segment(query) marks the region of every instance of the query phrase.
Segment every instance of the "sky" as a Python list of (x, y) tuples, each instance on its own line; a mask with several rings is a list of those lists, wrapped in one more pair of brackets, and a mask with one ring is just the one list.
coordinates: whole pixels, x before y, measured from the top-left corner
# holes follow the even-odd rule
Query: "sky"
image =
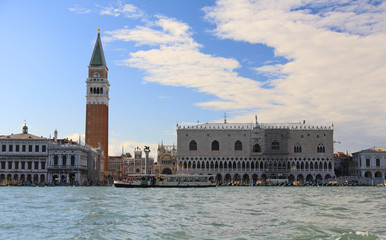
[(25, 121), (32, 135), (50, 137), (57, 128), (60, 138), (79, 139), (79, 134), (84, 140), (86, 99), (86, 78), (98, 28), (100, 28), (104, 52), (109, 72), (110, 92), (109, 115), (109, 155), (118, 155), (123, 151), (133, 153), (135, 147), (151, 146), (151, 155), (155, 156), (157, 144), (176, 145), (176, 124), (183, 125), (211, 122), (222, 122), (226, 112), (227, 122), (253, 122), (257, 114), (260, 123), (291, 123), (306, 120), (307, 124), (322, 126), (334, 125), (335, 151), (354, 152), (376, 146), (386, 146), (386, 2), (374, 0), (363, 1), (279, 0), (166, 0), (100, 1), (0, 0), (0, 80), (1, 88), (0, 135), (20, 133)]

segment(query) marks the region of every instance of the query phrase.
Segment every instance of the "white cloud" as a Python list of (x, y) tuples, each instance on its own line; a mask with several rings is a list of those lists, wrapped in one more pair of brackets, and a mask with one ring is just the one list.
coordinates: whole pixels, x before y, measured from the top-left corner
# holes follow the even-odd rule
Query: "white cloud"
[[(81, 134), (75, 133), (74, 134), (65, 136), (64, 138), (66, 138), (74, 141), (79, 142), (79, 136), (81, 140), (81, 144), (84, 144), (85, 142), (85, 134)], [(60, 139), (59, 135), (58, 138)]]
[(117, 17), (122, 15), (123, 16), (130, 18), (137, 18), (143, 16), (143, 13), (135, 6), (131, 4), (125, 4), (120, 1), (117, 2), (112, 4), (108, 7), (102, 7), (101, 11), (100, 9), (100, 14), (103, 15), (109, 15)]
[(286, 58), (289, 63), (257, 67), (256, 70), (270, 77), (268, 84), (273, 88), (265, 89), (263, 83), (238, 75), (235, 70), (240, 67), (240, 63), (234, 59), (218, 57), (202, 53), (200, 44), (195, 42), (189, 26), (174, 19), (158, 16), (158, 20), (151, 25), (137, 27), (133, 29), (119, 29), (107, 32), (106, 41), (133, 41), (138, 45), (151, 45), (154, 49), (132, 52), (129, 59), (124, 60), (120, 63), (145, 70), (146, 74), (145, 81), (154, 82), (165, 85), (190, 87), (215, 97), (212, 101), (197, 103), (200, 107), (217, 110), (248, 112), (241, 115), (235, 116), (234, 120), (250, 122), (258, 110), (261, 122), (286, 122), (306, 119), (316, 124), (323, 122), (327, 124), (334, 122), (336, 126), (350, 130), (335, 135), (343, 142), (349, 142), (356, 137), (363, 137), (362, 145), (372, 135), (377, 137), (386, 136), (385, 127), (381, 125), (386, 117), (385, 100), (386, 85), (384, 84), (386, 51), (385, 3), (372, 5), (364, 1), (348, 2), (335, 1), (330, 4), (320, 1), (304, 1), (300, 0), (282, 1), (221, 0), (213, 7), (205, 9), (207, 19), (216, 25), (215, 34), (221, 38), (247, 42), (252, 44), (263, 43), (273, 48), (275, 55)]
[[(385, 25), (386, 15), (385, 2), (378, 5), (372, 5), (366, 1), (347, 2), (342, 4), (338, 1), (329, 4), (324, 1), (288, 1), (218, 1), (215, 7), (205, 9), (207, 16), (216, 26), (215, 32), (218, 37), (253, 43), (262, 43), (274, 48), (276, 55), (287, 58), (289, 62), (281, 66), (281, 72), (286, 75), (271, 82), (274, 87), (272, 91), (273, 99), (282, 105), (273, 105), (261, 111), (263, 117), (266, 121), (311, 118), (326, 122), (335, 121), (339, 127), (351, 129), (345, 136), (341, 136), (346, 142), (355, 137), (386, 136), (384, 121), (386, 117), (385, 100), (386, 85), (384, 84), (386, 52), (386, 29)], [(270, 66), (266, 66), (257, 69), (276, 74), (277, 68)], [(264, 102), (264, 96), (259, 96), (259, 101)], [(313, 7), (317, 7), (316, 13), (311, 13)], [(251, 119), (250, 113), (246, 118)]]
[[(150, 147), (150, 151), (149, 156), (154, 158), (155, 162), (157, 159), (157, 154), (158, 144), (133, 141), (128, 140), (124, 141), (120, 141), (116, 139), (111, 138), (110, 140), (109, 147), (109, 155), (112, 156), (118, 156), (122, 154), (122, 150), (126, 153), (130, 153), (133, 157), (134, 155), (134, 150), (138, 147), (143, 151), (145, 145)], [(145, 157), (145, 154), (143, 153), (143, 157)]]
[(82, 7), (76, 6), (72, 8), (68, 8), (69, 11), (74, 12), (80, 14), (86, 14), (91, 12), (91, 9), (89, 9)]

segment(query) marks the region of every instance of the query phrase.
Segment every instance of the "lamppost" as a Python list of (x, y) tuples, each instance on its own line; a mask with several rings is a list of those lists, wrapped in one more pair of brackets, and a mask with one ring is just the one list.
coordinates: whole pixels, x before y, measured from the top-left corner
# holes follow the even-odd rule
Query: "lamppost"
[(149, 174), (148, 173), (148, 158), (150, 150), (150, 147), (149, 146), (145, 146), (144, 148), (145, 156), (146, 154), (145, 161), (145, 175)]

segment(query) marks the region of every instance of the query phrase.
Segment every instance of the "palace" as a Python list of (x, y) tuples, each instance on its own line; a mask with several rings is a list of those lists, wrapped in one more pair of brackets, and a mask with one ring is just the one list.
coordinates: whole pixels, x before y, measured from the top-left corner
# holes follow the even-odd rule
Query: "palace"
[(216, 176), (217, 181), (225, 183), (236, 182), (247, 184), (252, 182), (279, 179), (288, 181), (311, 182), (330, 178), (334, 176), (333, 147), (333, 126), (313, 126), (303, 123), (294, 123), (280, 124), (258, 123), (257, 118), (255, 123), (214, 123), (208, 123), (191, 126), (177, 126), (178, 174), (210, 174)]

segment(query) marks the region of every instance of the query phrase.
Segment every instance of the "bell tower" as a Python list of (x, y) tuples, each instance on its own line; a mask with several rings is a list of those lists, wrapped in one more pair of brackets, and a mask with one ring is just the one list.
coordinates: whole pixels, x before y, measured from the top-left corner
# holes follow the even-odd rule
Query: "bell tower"
[(88, 77), (86, 81), (87, 87), (87, 93), (86, 97), (87, 101), (86, 112), (86, 128), (85, 136), (86, 144), (94, 148), (102, 147), (104, 152), (104, 174), (108, 169), (108, 125), (109, 91), (108, 70), (105, 59), (100, 36), (100, 31), (98, 27), (98, 33), (91, 59), (88, 68)]

